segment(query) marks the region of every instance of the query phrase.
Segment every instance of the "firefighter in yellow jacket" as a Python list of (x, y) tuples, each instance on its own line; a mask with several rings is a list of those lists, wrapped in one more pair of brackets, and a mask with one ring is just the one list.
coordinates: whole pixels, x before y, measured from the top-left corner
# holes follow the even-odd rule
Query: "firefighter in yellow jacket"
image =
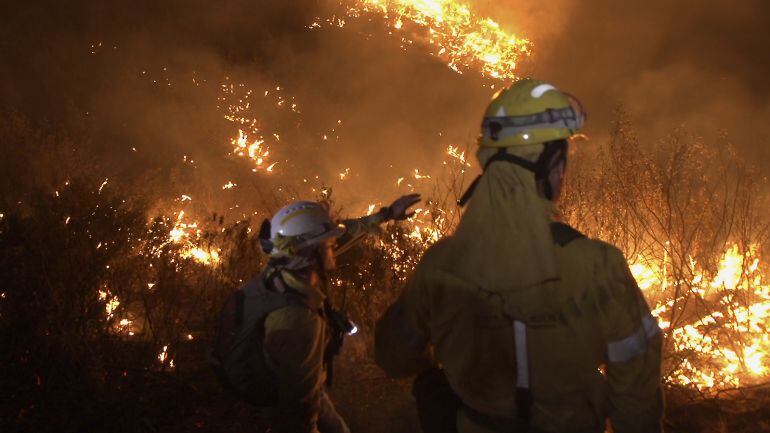
[(387, 310), (376, 326), (375, 360), (392, 378), (417, 375), (414, 391), (424, 431), (590, 433), (604, 433), (608, 419), (615, 433), (652, 433), (661, 431), (662, 401), (660, 385), (661, 333), (620, 251), (612, 245), (586, 237), (567, 225), (557, 221), (553, 203), (559, 195), (566, 165), (568, 139), (581, 128), (585, 117), (578, 100), (542, 81), (524, 79), (498, 93), (488, 107), (482, 125), (483, 133), (477, 155), (483, 172), (463, 199), (469, 203), (455, 233), (432, 246), (422, 259), (402, 296)]
[[(352, 331), (354, 327), (341, 312), (333, 309), (326, 292), (326, 272), (335, 267), (335, 246), (344, 248), (361, 236), (376, 231), (379, 225), (390, 220), (398, 220), (410, 217), (409, 208), (421, 199), (418, 194), (410, 194), (400, 198), (378, 212), (362, 218), (342, 221), (340, 226), (332, 221), (326, 208), (319, 203), (302, 201), (289, 204), (277, 212), (270, 223), (263, 225), (263, 248), (271, 254), (268, 265), (259, 278), (245, 287), (247, 302), (249, 297), (262, 300), (262, 305), (255, 308), (251, 320), (264, 321), (262, 345), (266, 367), (274, 387), (274, 402), (263, 411), (274, 433), (350, 433), (346, 423), (336, 411), (324, 387), (330, 382), (332, 357), (340, 350), (342, 335), (335, 334)], [(291, 299), (283, 299), (275, 293), (291, 295)], [(276, 298), (280, 302), (268, 302)]]

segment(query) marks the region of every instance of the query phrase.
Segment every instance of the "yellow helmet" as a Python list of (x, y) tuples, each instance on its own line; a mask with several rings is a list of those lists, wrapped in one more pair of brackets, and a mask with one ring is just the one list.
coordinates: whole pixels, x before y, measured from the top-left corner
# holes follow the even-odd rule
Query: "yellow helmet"
[(586, 115), (579, 101), (569, 94), (556, 89), (553, 85), (533, 79), (522, 79), (496, 94), (486, 110), (482, 125), (482, 136), (479, 144), (483, 147), (498, 147), (502, 148), (542, 143), (569, 138), (577, 133), (583, 125)]

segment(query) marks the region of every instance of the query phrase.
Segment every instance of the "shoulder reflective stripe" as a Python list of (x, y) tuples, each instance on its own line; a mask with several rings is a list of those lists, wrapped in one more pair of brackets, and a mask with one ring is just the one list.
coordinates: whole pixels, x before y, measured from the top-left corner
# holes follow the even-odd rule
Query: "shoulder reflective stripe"
[(517, 378), (517, 388), (521, 388), (528, 389), (530, 386), (529, 379), (528, 353), (527, 346), (527, 338), (526, 325), (520, 321), (514, 321), (514, 332), (516, 356)]
[(647, 341), (646, 335), (643, 327), (639, 327), (633, 334), (626, 338), (608, 343), (607, 347), (608, 361), (611, 362), (627, 362), (641, 355), (646, 351)]
[(657, 335), (661, 332), (657, 320), (653, 316), (649, 315), (642, 319), (642, 324), (644, 328), (647, 338), (651, 338)]
[(647, 348), (647, 339), (654, 337), (660, 332), (656, 319), (650, 315), (643, 317), (641, 325), (633, 334), (626, 338), (608, 343), (607, 348), (608, 360), (611, 362), (627, 362), (643, 354)]

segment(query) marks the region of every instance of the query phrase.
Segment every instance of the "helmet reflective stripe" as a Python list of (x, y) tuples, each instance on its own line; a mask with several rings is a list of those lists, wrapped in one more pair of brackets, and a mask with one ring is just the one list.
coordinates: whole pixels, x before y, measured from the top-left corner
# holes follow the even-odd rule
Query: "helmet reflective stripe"
[[(490, 117), (484, 118), (482, 125), (482, 129), (485, 136), (495, 140), (518, 134), (526, 133), (536, 129), (545, 129), (557, 127), (563, 127), (573, 131), (579, 130), (582, 126), (584, 118), (572, 107), (568, 107), (560, 109), (548, 109), (543, 112), (530, 115), (498, 117)], [(564, 126), (555, 124), (561, 121)]]
[(541, 84), (536, 87), (530, 92), (531, 96), (535, 98), (539, 98), (546, 92), (550, 90), (555, 90), (557, 89), (553, 86), (549, 84)]

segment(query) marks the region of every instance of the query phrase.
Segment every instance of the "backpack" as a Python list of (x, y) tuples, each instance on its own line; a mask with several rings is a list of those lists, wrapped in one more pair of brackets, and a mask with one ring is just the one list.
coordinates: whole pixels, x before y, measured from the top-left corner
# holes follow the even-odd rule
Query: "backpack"
[(224, 388), (241, 399), (258, 407), (274, 406), (277, 402), (277, 379), (267, 366), (264, 354), (265, 320), (271, 312), (292, 305), (296, 305), (310, 308), (299, 293), (290, 290), (278, 291), (263, 275), (252, 280), (228, 296), (225, 301), (219, 316), (214, 346), (209, 355), (209, 361)]

